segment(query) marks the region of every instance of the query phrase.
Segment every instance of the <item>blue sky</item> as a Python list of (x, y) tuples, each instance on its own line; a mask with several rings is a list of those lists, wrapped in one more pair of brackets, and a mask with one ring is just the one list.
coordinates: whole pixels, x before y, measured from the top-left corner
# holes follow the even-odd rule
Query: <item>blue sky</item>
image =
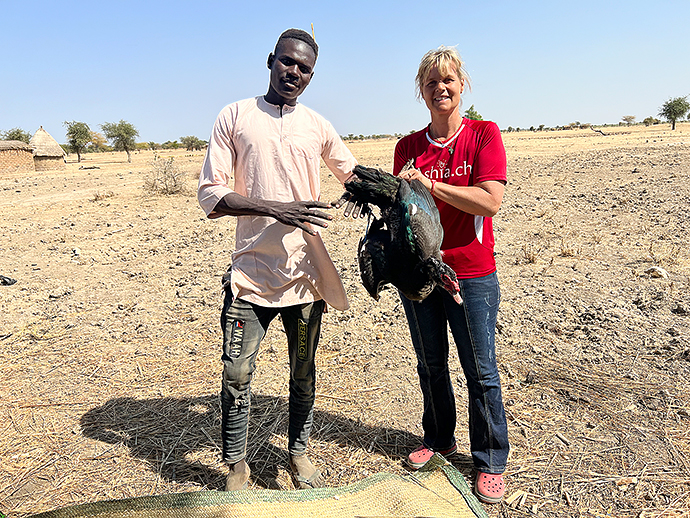
[(300, 100), (329, 119), (340, 134), (407, 133), (428, 123), (428, 112), (414, 95), (414, 78), (421, 55), (440, 44), (457, 45), (472, 79), (472, 92), (465, 95), (464, 108), (474, 105), (483, 118), (496, 121), (501, 128), (563, 125), (571, 122), (616, 123), (624, 116), (653, 117), (666, 99), (690, 94), (690, 1), (661, 1), (463, 1), (431, 3), (400, 1), (283, 2), (175, 1), (35, 1), (31, 3), (0, 1), (0, 131), (18, 127), (32, 133), (41, 125), (62, 143), (65, 135), (64, 121), (82, 121), (98, 132), (102, 123), (126, 120), (139, 129), (139, 140), (161, 142), (191, 135), (207, 140), (216, 114), (229, 102), (266, 93), (268, 82), (266, 59), (282, 29), (293, 27), (309, 30), (313, 22), (320, 53), (313, 81)]

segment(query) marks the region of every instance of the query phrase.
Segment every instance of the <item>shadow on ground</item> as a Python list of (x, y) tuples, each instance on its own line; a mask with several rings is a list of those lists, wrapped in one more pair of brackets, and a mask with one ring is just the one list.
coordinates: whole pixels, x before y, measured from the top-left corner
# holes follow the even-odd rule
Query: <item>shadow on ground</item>
[[(217, 394), (202, 397), (141, 399), (126, 397), (113, 399), (85, 413), (80, 420), (82, 432), (86, 437), (113, 445), (125, 445), (132, 456), (146, 462), (152, 470), (168, 481), (199, 484), (206, 488), (219, 490), (224, 487), (225, 474), (217, 468), (220, 455), (220, 403)], [(288, 471), (287, 452), (268, 441), (275, 434), (287, 435), (287, 400), (275, 396), (253, 395), (249, 429), (248, 451), (252, 452), (250, 463), (253, 481), (262, 488), (281, 489), (276, 480), (280, 465)], [(390, 457), (393, 462), (400, 462), (401, 455), (415, 447), (422, 441), (419, 436), (400, 430), (370, 426), (337, 414), (315, 410), (311, 440), (332, 443), (345, 448), (363, 448)], [(469, 457), (455, 456), (453, 463), (465, 473), (472, 468)]]

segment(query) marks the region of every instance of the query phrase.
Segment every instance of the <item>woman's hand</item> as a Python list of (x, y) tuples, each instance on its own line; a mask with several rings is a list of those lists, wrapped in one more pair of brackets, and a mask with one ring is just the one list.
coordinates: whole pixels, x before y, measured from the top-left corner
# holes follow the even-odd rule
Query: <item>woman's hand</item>
[(423, 175), (419, 170), (412, 168), (413, 169), (408, 169), (399, 173), (399, 177), (404, 180), (410, 182), (415, 179), (419, 180), (429, 191), (431, 191), (432, 181)]

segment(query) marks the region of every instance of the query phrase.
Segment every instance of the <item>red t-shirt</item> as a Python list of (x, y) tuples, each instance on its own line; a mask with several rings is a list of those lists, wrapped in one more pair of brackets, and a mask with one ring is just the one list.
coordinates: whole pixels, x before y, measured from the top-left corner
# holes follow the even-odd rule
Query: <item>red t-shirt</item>
[[(428, 128), (402, 138), (396, 145), (394, 161), (394, 174), (398, 175), (407, 161), (414, 158), (414, 167), (429, 179), (458, 186), (470, 186), (479, 182), (492, 180), (506, 182), (506, 154), (498, 126), (491, 121), (479, 121), (463, 118), (462, 124), (456, 135), (441, 145), (428, 136)], [(488, 275), (496, 271), (492, 218), (469, 214), (435, 198), (444, 231), (444, 239), (441, 247), (444, 261), (455, 271), (459, 278), (475, 278)]]

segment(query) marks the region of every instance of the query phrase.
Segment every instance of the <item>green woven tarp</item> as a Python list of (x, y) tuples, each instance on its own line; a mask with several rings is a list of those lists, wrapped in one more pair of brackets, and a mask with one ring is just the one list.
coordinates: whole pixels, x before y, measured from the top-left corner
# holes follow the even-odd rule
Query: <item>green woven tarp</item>
[(243, 518), (305, 518), (309, 517), (328, 518), (391, 518), (398, 517), (453, 518), (488, 518), (481, 505), (471, 491), (461, 473), (436, 454), (423, 470), (407, 476), (379, 473), (353, 484), (340, 488), (321, 488), (295, 491), (249, 490), (230, 492), (205, 491), (105, 501), (63, 508), (35, 515), (32, 518)]

